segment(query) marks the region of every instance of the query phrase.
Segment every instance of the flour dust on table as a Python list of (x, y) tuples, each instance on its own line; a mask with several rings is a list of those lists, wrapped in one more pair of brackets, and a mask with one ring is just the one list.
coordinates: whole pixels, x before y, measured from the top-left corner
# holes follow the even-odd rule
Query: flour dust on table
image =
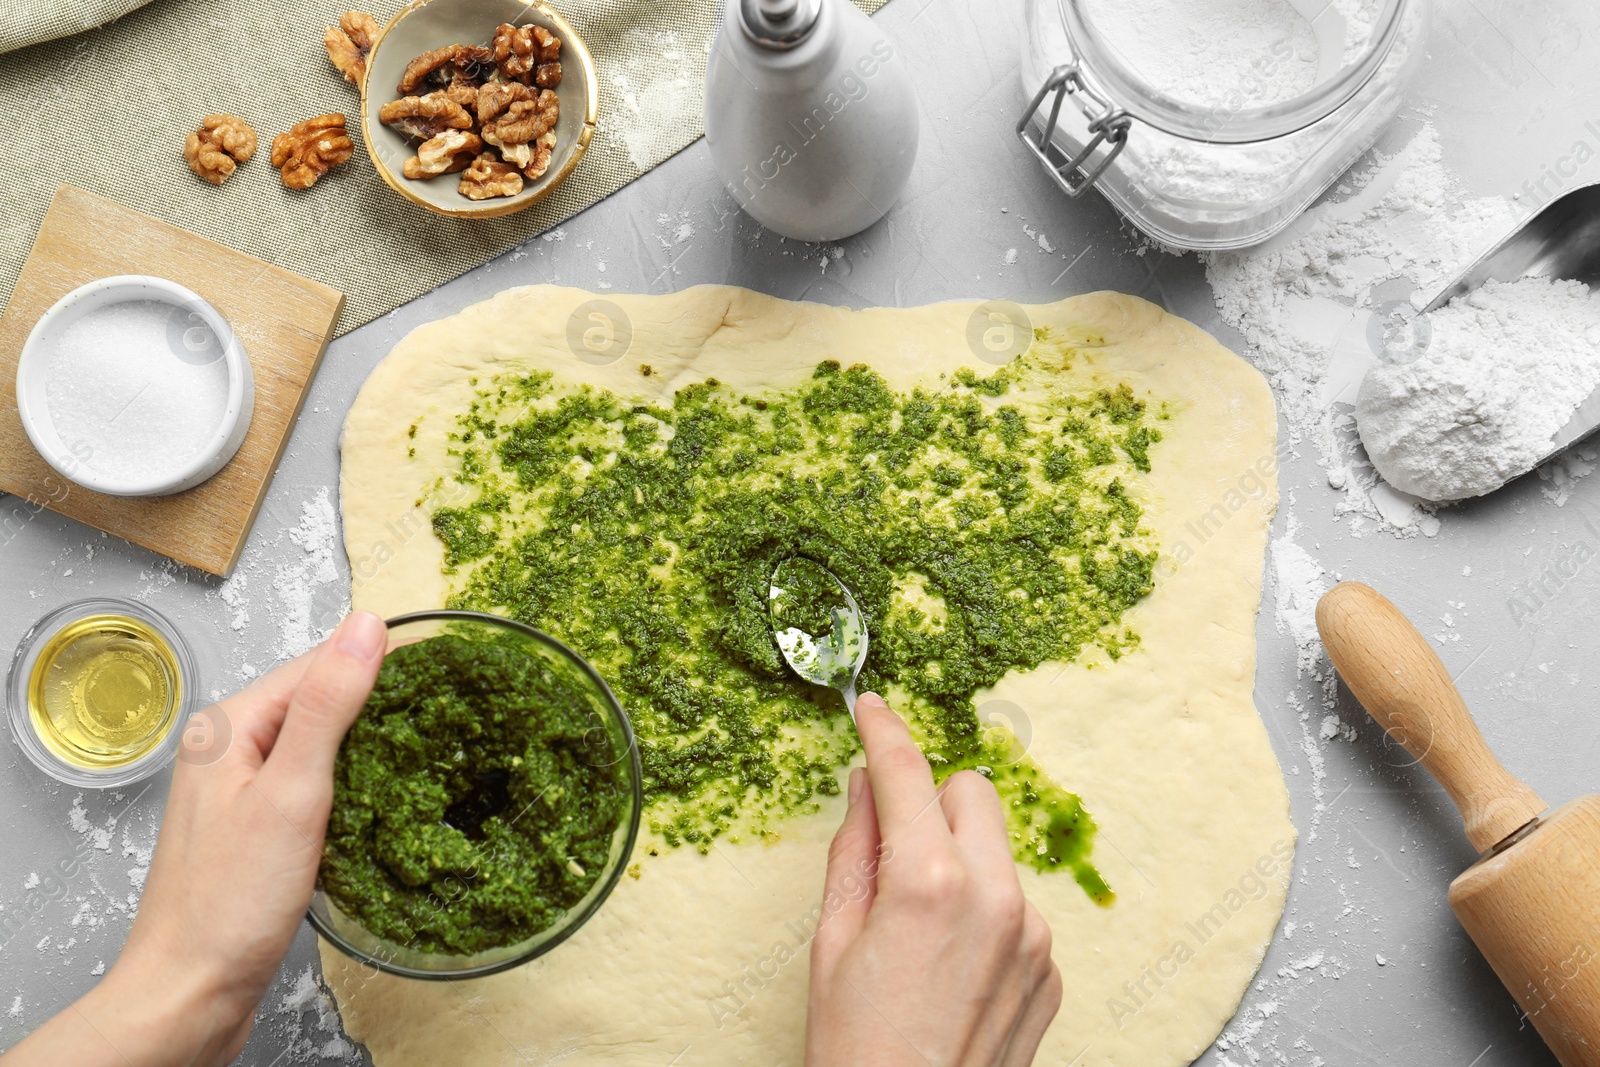
[[(927, 530), (964, 554), (973, 536), (1021, 522), (1051, 544), (1075, 507), (1090, 533), (1107, 517), (1121, 534), (1073, 561), (1051, 557), (1071, 586), (1089, 576), (1133, 597), (1113, 628), (963, 694), (940, 693), (897, 675), (896, 657), (948, 640), (963, 589), (938, 602), (939, 575), (864, 570), (867, 611), (887, 611), (880, 682), (902, 712), (958, 725), (976, 702), (1005, 701), (1028, 760), (1080, 800), (1096, 826), (1090, 860), (1115, 898), (1098, 897), (1072, 872), (1018, 865), (1026, 892), (1052, 926), (1067, 998), (1041, 1049), (1039, 1062), (1177, 1067), (1198, 1057), (1236, 1010), (1283, 909), (1295, 839), (1284, 782), (1253, 700), (1255, 628), (1268, 523), (1275, 508), (1275, 408), (1261, 375), (1193, 326), (1133, 297), (1102, 293), (1024, 309), (1036, 331), (1012, 372), (975, 357), (986, 318), (975, 303), (850, 311), (706, 285), (668, 296), (609, 296), (630, 327), (627, 351), (611, 361), (579, 360), (567, 324), (596, 294), (546, 286), (514, 290), (411, 333), (370, 376), (346, 419), (340, 494), (356, 606), (388, 615), (470, 599), (536, 617), (593, 661), (606, 661), (619, 637), (667, 668), (704, 667), (630, 707), (655, 789), (629, 872), (597, 915), (556, 951), (506, 974), (450, 987), (370, 975), (324, 946), (323, 965), (347, 1028), (381, 1067), (449, 1062), (650, 1065), (800, 1064), (810, 938), (822, 914), (821, 883), (829, 842), (845, 806), (837, 782), (855, 755), (847, 718), (831, 693), (798, 702), (781, 674), (764, 675), (742, 608), (763, 615), (770, 567), (745, 567), (730, 530), (677, 528), (658, 492), (729, 498), (763, 484), (805, 506), (812, 441), (870, 444), (878, 460), (816, 474), (867, 502), (907, 495), (928, 512)], [(701, 644), (700, 616), (671, 605), (625, 619), (627, 634), (602, 624), (630, 594), (629, 554), (650, 573), (727, 616), (730, 647)], [(784, 709), (783, 736), (831, 739), (804, 759), (725, 736), (723, 716), (757, 725)], [(736, 668), (727, 651), (744, 656), (751, 687), (768, 694), (760, 708), (706, 703), (703, 691)], [(696, 711), (706, 766), (679, 765), (672, 732)], [(651, 681), (618, 659), (612, 681), (633, 690)], [(729, 747), (752, 759), (722, 775), (717, 754)], [(949, 457), (924, 469), (926, 441), (944, 441)], [(685, 650), (652, 638), (683, 623)], [(1069, 494), (1038, 512), (1042, 484)], [(1202, 539), (1189, 532), (1223, 514), (1223, 528)], [(771, 436), (767, 450), (737, 444), (748, 433)], [(741, 598), (748, 569), (761, 597)], [(729, 475), (696, 479), (702, 461)], [(868, 418), (889, 403), (895, 419)]]
[[(223, 693), (251, 681), (277, 664), (301, 655), (323, 640), (350, 610), (349, 597), (335, 558), (339, 550), (339, 516), (328, 487), (320, 486), (291, 508), (295, 521), (270, 539), (258, 537), (251, 540), (230, 577), (209, 589), (207, 596), (220, 602), (219, 616), (224, 618), (238, 655), (228, 663), (229, 677), (215, 679), (209, 698), (218, 700)], [(160, 569), (143, 595), (148, 596), (177, 579), (179, 569), (174, 565)], [(250, 649), (266, 650), (258, 659)]]

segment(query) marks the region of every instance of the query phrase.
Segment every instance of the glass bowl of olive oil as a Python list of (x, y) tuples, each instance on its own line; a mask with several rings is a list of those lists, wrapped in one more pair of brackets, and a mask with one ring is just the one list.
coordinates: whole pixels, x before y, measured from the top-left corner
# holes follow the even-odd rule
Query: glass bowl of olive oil
[(8, 718), (16, 742), (37, 767), (59, 780), (78, 787), (99, 788), (123, 786), (140, 780), (169, 764), (177, 752), (194, 687), (195, 669), (192, 654), (168, 619), (145, 604), (118, 598), (94, 598), (65, 605), (44, 616), (23, 636), (14, 655), (7, 684)]

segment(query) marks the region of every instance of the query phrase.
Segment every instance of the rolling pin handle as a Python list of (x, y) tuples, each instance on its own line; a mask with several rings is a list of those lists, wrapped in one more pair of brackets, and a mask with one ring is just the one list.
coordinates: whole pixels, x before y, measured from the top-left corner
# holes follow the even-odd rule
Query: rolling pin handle
[(1315, 617), (1329, 659), (1371, 717), (1442, 784), (1460, 810), (1468, 838), (1482, 854), (1538, 817), (1547, 807), (1538, 795), (1501, 765), (1481, 735), (1452, 679), (1432, 647), (1391, 602), (1364, 584), (1347, 581), (1336, 586), (1320, 600)]

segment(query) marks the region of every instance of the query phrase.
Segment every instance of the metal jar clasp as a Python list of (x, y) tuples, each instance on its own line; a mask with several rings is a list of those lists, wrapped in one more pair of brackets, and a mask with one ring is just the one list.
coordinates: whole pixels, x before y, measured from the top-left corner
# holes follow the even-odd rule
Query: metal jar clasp
[[(1085, 82), (1078, 64), (1074, 62), (1056, 67), (1040, 88), (1016, 127), (1018, 135), (1068, 196), (1076, 198), (1096, 181), (1124, 147), (1131, 122), (1130, 116)], [(1089, 140), (1077, 153), (1069, 157), (1052, 142), (1062, 104), (1065, 96), (1073, 99), (1088, 122)], [(1028, 126), (1048, 96), (1053, 96), (1048, 118), (1037, 140), (1029, 135)], [(1091, 164), (1092, 157), (1103, 145), (1108, 147), (1102, 156)]]

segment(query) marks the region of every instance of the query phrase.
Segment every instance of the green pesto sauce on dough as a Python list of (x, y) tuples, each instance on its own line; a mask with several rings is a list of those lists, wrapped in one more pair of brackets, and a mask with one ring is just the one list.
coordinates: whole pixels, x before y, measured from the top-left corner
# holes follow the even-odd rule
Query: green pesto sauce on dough
[(775, 834), (783, 817), (817, 810), (817, 794), (832, 794), (858, 742), (838, 694), (806, 684), (785, 668), (768, 621), (769, 579), (777, 562), (796, 554), (821, 562), (853, 590), (872, 638), (860, 688), (889, 694), (942, 776), (960, 767), (979, 768), (994, 780), (1007, 807), (1017, 857), (1044, 870), (1070, 870), (1091, 896), (1105, 904), (1112, 896), (1090, 861), (1095, 822), (1076, 797), (979, 725), (973, 696), (1008, 673), (1076, 659), (1091, 647), (1116, 660), (1139, 640), (1120, 620), (1151, 588), (1157, 549), (1129, 484), (1150, 468), (1158, 418), (1126, 385), (1074, 394), (1058, 384), (1075, 351), (1043, 333), (1027, 354), (986, 378), (964, 370), (935, 386), (899, 393), (867, 366), (825, 362), (797, 389), (746, 396), (712, 379), (678, 390), (671, 405), (637, 403), (585, 386), (560, 386), (547, 375), (503, 376), (482, 388), (452, 435), (457, 481), (476, 489), (475, 501), (432, 513), (453, 579), (451, 606), (503, 612), (560, 636), (592, 661), (615, 687), (640, 736), (649, 829), (667, 844), (708, 849), (718, 835)]
[(779, 562), (774, 571), (769, 592), (769, 611), (774, 627), (792, 627), (810, 635), (829, 635), (835, 628), (836, 610), (849, 610), (845, 596), (830, 574), (818, 564), (802, 556)]
[(605, 868), (615, 830), (625, 815), (629, 793), (603, 727), (605, 713), (580, 676), (513, 643), (446, 634), (396, 648), (386, 657), (366, 706), (341, 746), (336, 766), (334, 800), (321, 870), (321, 886), (338, 906), (373, 934), (422, 951), (467, 954), (514, 944), (555, 924), (592, 889)]

